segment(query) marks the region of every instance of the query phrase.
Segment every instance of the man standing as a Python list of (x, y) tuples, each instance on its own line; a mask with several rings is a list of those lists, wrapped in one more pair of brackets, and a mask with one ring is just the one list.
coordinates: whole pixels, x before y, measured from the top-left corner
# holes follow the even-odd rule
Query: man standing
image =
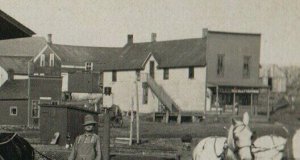
[(84, 124), (83, 124), (85, 131), (85, 133), (77, 137), (74, 143), (74, 148), (73, 146), (72, 151), (68, 159), (69, 160), (101, 160), (101, 155), (100, 140), (99, 136), (94, 133), (93, 132), (94, 128), (97, 123), (92, 115), (86, 115), (84, 119)]

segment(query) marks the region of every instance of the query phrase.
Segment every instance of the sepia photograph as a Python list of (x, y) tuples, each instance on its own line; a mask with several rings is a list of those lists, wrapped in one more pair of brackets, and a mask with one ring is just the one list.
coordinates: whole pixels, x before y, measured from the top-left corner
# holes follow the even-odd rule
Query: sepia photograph
[(139, 0), (0, 0), (0, 160), (300, 160), (300, 44), (300, 0), (294, 0)]

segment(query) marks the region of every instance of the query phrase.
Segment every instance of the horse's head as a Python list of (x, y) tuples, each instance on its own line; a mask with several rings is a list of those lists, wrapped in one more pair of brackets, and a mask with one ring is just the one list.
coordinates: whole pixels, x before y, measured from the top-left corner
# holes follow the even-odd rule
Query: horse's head
[(232, 124), (229, 130), (228, 139), (228, 145), (231, 150), (240, 158), (238, 159), (244, 160), (253, 159), (251, 152), (252, 140), (252, 133), (248, 125), (249, 123), (249, 116), (247, 112), (243, 114), (243, 121), (239, 121), (234, 119), (232, 119)]

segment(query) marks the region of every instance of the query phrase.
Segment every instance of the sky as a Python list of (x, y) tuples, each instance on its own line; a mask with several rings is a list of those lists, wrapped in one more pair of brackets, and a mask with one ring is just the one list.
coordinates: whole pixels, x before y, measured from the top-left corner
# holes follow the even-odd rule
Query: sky
[(300, 0), (0, 0), (0, 9), (8, 14), (35, 32), (39, 36), (45, 36), (49, 33), (53, 34), (53, 43), (88, 46), (119, 47), (124, 46), (127, 40), (127, 34), (134, 34), (134, 42), (143, 42), (150, 41), (151, 37), (151, 33), (157, 33), (157, 41), (190, 38), (198, 38), (202, 37), (202, 29), (207, 28), (210, 30), (234, 32), (240, 32), (261, 33), (261, 64), (295, 65), (300, 66), (300, 33)]

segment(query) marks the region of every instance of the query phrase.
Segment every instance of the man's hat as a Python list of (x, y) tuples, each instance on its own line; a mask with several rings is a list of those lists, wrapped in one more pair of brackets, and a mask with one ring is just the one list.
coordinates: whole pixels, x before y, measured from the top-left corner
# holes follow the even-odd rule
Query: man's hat
[(89, 114), (85, 116), (84, 119), (84, 125), (83, 123), (84, 126), (92, 124), (97, 124), (97, 122), (95, 121), (93, 116)]

